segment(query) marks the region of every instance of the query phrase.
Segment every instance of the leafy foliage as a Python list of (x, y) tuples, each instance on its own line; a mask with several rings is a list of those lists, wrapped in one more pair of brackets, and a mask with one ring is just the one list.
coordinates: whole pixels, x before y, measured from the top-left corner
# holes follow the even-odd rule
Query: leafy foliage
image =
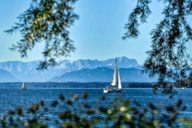
[(185, 80), (181, 80), (183, 79), (178, 80), (174, 83), (175, 87), (179, 87), (177, 88), (181, 87), (179, 88), (186, 87), (191, 88), (192, 86), (192, 79), (190, 77)]
[(150, 9), (148, 5), (151, 1), (152, 0), (137, 0), (137, 4), (135, 8), (134, 10), (133, 8), (133, 12), (129, 15), (128, 22), (129, 23), (125, 24), (125, 29), (129, 30), (124, 34), (123, 39), (132, 38), (137, 38), (139, 36), (139, 32), (138, 28), (139, 24), (138, 18), (140, 18), (140, 22), (142, 23), (146, 23), (147, 22), (146, 20), (148, 15), (152, 14), (151, 13)]
[(32, 0), (32, 2), (30, 8), (18, 17), (18, 18), (20, 22), (15, 24), (11, 29), (6, 31), (7, 33), (12, 34), (13, 32), (20, 31), (21, 34), (23, 38), (15, 45), (10, 49), (13, 50), (18, 50), (19, 53), (20, 51), (21, 57), (26, 57), (29, 50), (33, 49), (36, 43), (40, 43), (45, 42), (45, 48), (43, 54), (45, 58), (46, 59), (42, 62), (41, 62), (38, 68), (39, 69), (47, 69), (49, 65), (50, 66), (55, 66), (56, 63), (55, 58), (61, 56), (68, 56), (70, 52), (74, 51), (76, 49), (73, 45), (72, 41), (69, 37), (69, 31), (67, 30), (74, 22), (79, 17), (73, 11), (73, 4), (77, 1), (75, 0)]
[[(31, 105), (31, 107), (25, 112), (22, 108), (18, 107), (14, 110), (10, 110), (7, 115), (4, 114), (0, 120), (1, 122), (0, 127), (5, 128), (12, 127), (10, 128), (20, 127), (41, 128), (45, 128), (54, 125), (54, 127), (78, 128), (83, 127), (106, 127), (104, 128), (110, 127), (114, 128), (127, 127), (153, 128), (173, 127), (177, 126), (179, 128), (178, 121), (183, 122), (182, 126), (189, 126), (191, 123), (191, 119), (179, 119), (178, 116), (180, 110), (185, 110), (185, 108), (182, 104), (182, 102), (180, 99), (175, 106), (171, 106), (163, 107), (161, 106), (157, 107), (150, 103), (145, 107), (139, 105), (139, 103), (123, 100), (119, 97), (114, 98), (114, 99), (110, 105), (105, 107), (101, 105), (105, 99), (105, 96), (101, 96), (99, 101), (95, 102), (95, 105), (86, 102), (88, 94), (84, 92), (81, 98), (75, 94), (71, 95), (71, 98), (67, 99), (62, 95), (59, 96), (59, 100), (54, 100), (49, 107), (45, 106), (45, 102), (41, 100), (39, 103)], [(53, 123), (53, 118), (47, 116), (50, 109), (57, 108), (62, 108), (62, 112), (58, 114), (58, 118), (54, 118), (55, 122), (54, 124), (49, 124), (50, 119)], [(161, 111), (166, 111), (165, 113), (161, 113)]]
[[(186, 51), (186, 46), (184, 45), (192, 39), (192, 29), (186, 19), (192, 14), (192, 0), (158, 0), (164, 3), (165, 7), (162, 13), (164, 15), (164, 19), (160, 23), (156, 25), (156, 28), (151, 31), (152, 49), (153, 50), (147, 51), (148, 57), (144, 64), (144, 72), (149, 74), (150, 77), (157, 75), (159, 76), (158, 84), (154, 86), (154, 90), (157, 90), (159, 88), (164, 88), (164, 93), (172, 92), (172, 88), (167, 83), (168, 80), (187, 79), (186, 71), (190, 69), (191, 63), (191, 59), (189, 55)], [(139, 26), (138, 18), (140, 18), (141, 23), (145, 23), (147, 17), (151, 12), (149, 8), (149, 3), (151, 3), (151, 0), (138, 0), (136, 8), (132, 12), (129, 17), (128, 24), (124, 25), (127, 30), (123, 39), (131, 38), (135, 38), (139, 36), (138, 26)]]

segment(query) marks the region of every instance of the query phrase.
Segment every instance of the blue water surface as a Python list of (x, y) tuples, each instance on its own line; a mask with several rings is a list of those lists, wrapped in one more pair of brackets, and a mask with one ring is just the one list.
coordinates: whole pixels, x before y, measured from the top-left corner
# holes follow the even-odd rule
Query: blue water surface
[[(106, 106), (110, 104), (113, 100), (114, 97), (118, 96), (125, 100), (137, 101), (143, 108), (148, 105), (149, 102), (153, 103), (156, 106), (165, 105), (174, 105), (179, 100), (177, 99), (182, 99), (183, 103), (187, 108), (186, 110), (182, 111), (178, 114), (182, 117), (189, 117), (192, 113), (192, 89), (186, 88), (188, 89), (175, 89), (178, 93), (171, 98), (169, 98), (169, 95), (164, 95), (159, 92), (156, 94), (153, 93), (152, 89), (123, 89), (123, 90), (122, 94), (105, 94), (103, 93), (103, 89), (30, 89), (26, 90), (14, 89), (0, 89), (0, 115), (5, 114), (6, 114), (8, 110), (13, 109), (17, 107), (21, 107), (25, 110), (31, 106), (31, 104), (38, 103), (39, 103), (40, 100), (44, 100), (45, 104), (45, 106), (50, 106), (51, 102), (58, 99), (60, 94), (64, 95), (67, 100), (73, 94), (77, 94), (80, 98), (84, 92), (87, 92), (89, 95), (87, 99), (88, 103), (93, 105), (99, 100), (101, 95), (105, 95), (106, 99), (105, 101), (101, 103), (102, 106)], [(62, 112), (63, 108), (61, 107), (56, 109), (54, 108), (50, 109), (47, 115), (53, 117), (51, 118), (55, 118), (57, 117), (59, 112)]]

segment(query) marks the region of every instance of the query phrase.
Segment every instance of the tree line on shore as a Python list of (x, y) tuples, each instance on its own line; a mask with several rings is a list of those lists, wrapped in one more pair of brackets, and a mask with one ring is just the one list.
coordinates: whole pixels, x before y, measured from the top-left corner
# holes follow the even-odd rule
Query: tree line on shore
[[(168, 84), (173, 86), (174, 87), (179, 88), (184, 87), (188, 88), (192, 88), (192, 78), (190, 77), (188, 77), (188, 78), (184, 80), (182, 79), (178, 80), (174, 82), (167, 82)], [(153, 87), (156, 83), (155, 82), (153, 83), (137, 82), (134, 82), (130, 83), (125, 87), (130, 88), (153, 88)]]
[(188, 78), (184, 80), (181, 79), (176, 81), (174, 84), (174, 86), (180, 88), (178, 87), (183, 87), (192, 88), (192, 78), (188, 77), (190, 78)]
[(149, 83), (141, 82), (143, 83), (132, 82), (134, 83), (130, 83), (125, 87), (130, 88), (152, 88), (154, 84), (153, 83)]

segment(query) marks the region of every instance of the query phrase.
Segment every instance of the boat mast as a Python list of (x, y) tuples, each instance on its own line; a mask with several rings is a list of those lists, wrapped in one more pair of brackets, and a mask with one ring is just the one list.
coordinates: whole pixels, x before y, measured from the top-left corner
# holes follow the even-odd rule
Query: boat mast
[(116, 57), (115, 60), (115, 66), (112, 80), (110, 86), (115, 87), (116, 85), (116, 64), (117, 66)]

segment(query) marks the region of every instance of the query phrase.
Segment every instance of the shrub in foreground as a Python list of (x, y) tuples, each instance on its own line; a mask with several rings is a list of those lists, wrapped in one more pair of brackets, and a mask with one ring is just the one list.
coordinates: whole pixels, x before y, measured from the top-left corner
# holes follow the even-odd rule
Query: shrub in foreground
[[(120, 128), (132, 127), (141, 128), (151, 128), (174, 127), (188, 127), (192, 126), (192, 118), (186, 119), (182, 118), (178, 118), (179, 110), (185, 110), (185, 106), (182, 106), (182, 101), (180, 100), (173, 106), (161, 106), (157, 107), (150, 103), (144, 108), (137, 103), (129, 101), (121, 100), (121, 98), (117, 97), (114, 98), (110, 105), (106, 106), (102, 106), (102, 102), (106, 99), (103, 95), (94, 105), (86, 102), (88, 94), (84, 92), (81, 98), (74, 94), (69, 99), (65, 99), (64, 95), (60, 95), (59, 99), (52, 102), (51, 106), (45, 106), (43, 99), (38, 104), (34, 104), (25, 111), (21, 109), (23, 108), (18, 107), (14, 110), (10, 110), (7, 114), (2, 115), (0, 127), (5, 128), (14, 128), (18, 127), (20, 128), (24, 127), (29, 128), (44, 128), (52, 126), (55, 127), (77, 128), (81, 128), (85, 127), (87, 128), (91, 127)], [(56, 108), (62, 109), (62, 112), (59, 112), (57, 118), (49, 116), (47, 116), (51, 108), (56, 110)], [(49, 123), (54, 122), (55, 123)]]

